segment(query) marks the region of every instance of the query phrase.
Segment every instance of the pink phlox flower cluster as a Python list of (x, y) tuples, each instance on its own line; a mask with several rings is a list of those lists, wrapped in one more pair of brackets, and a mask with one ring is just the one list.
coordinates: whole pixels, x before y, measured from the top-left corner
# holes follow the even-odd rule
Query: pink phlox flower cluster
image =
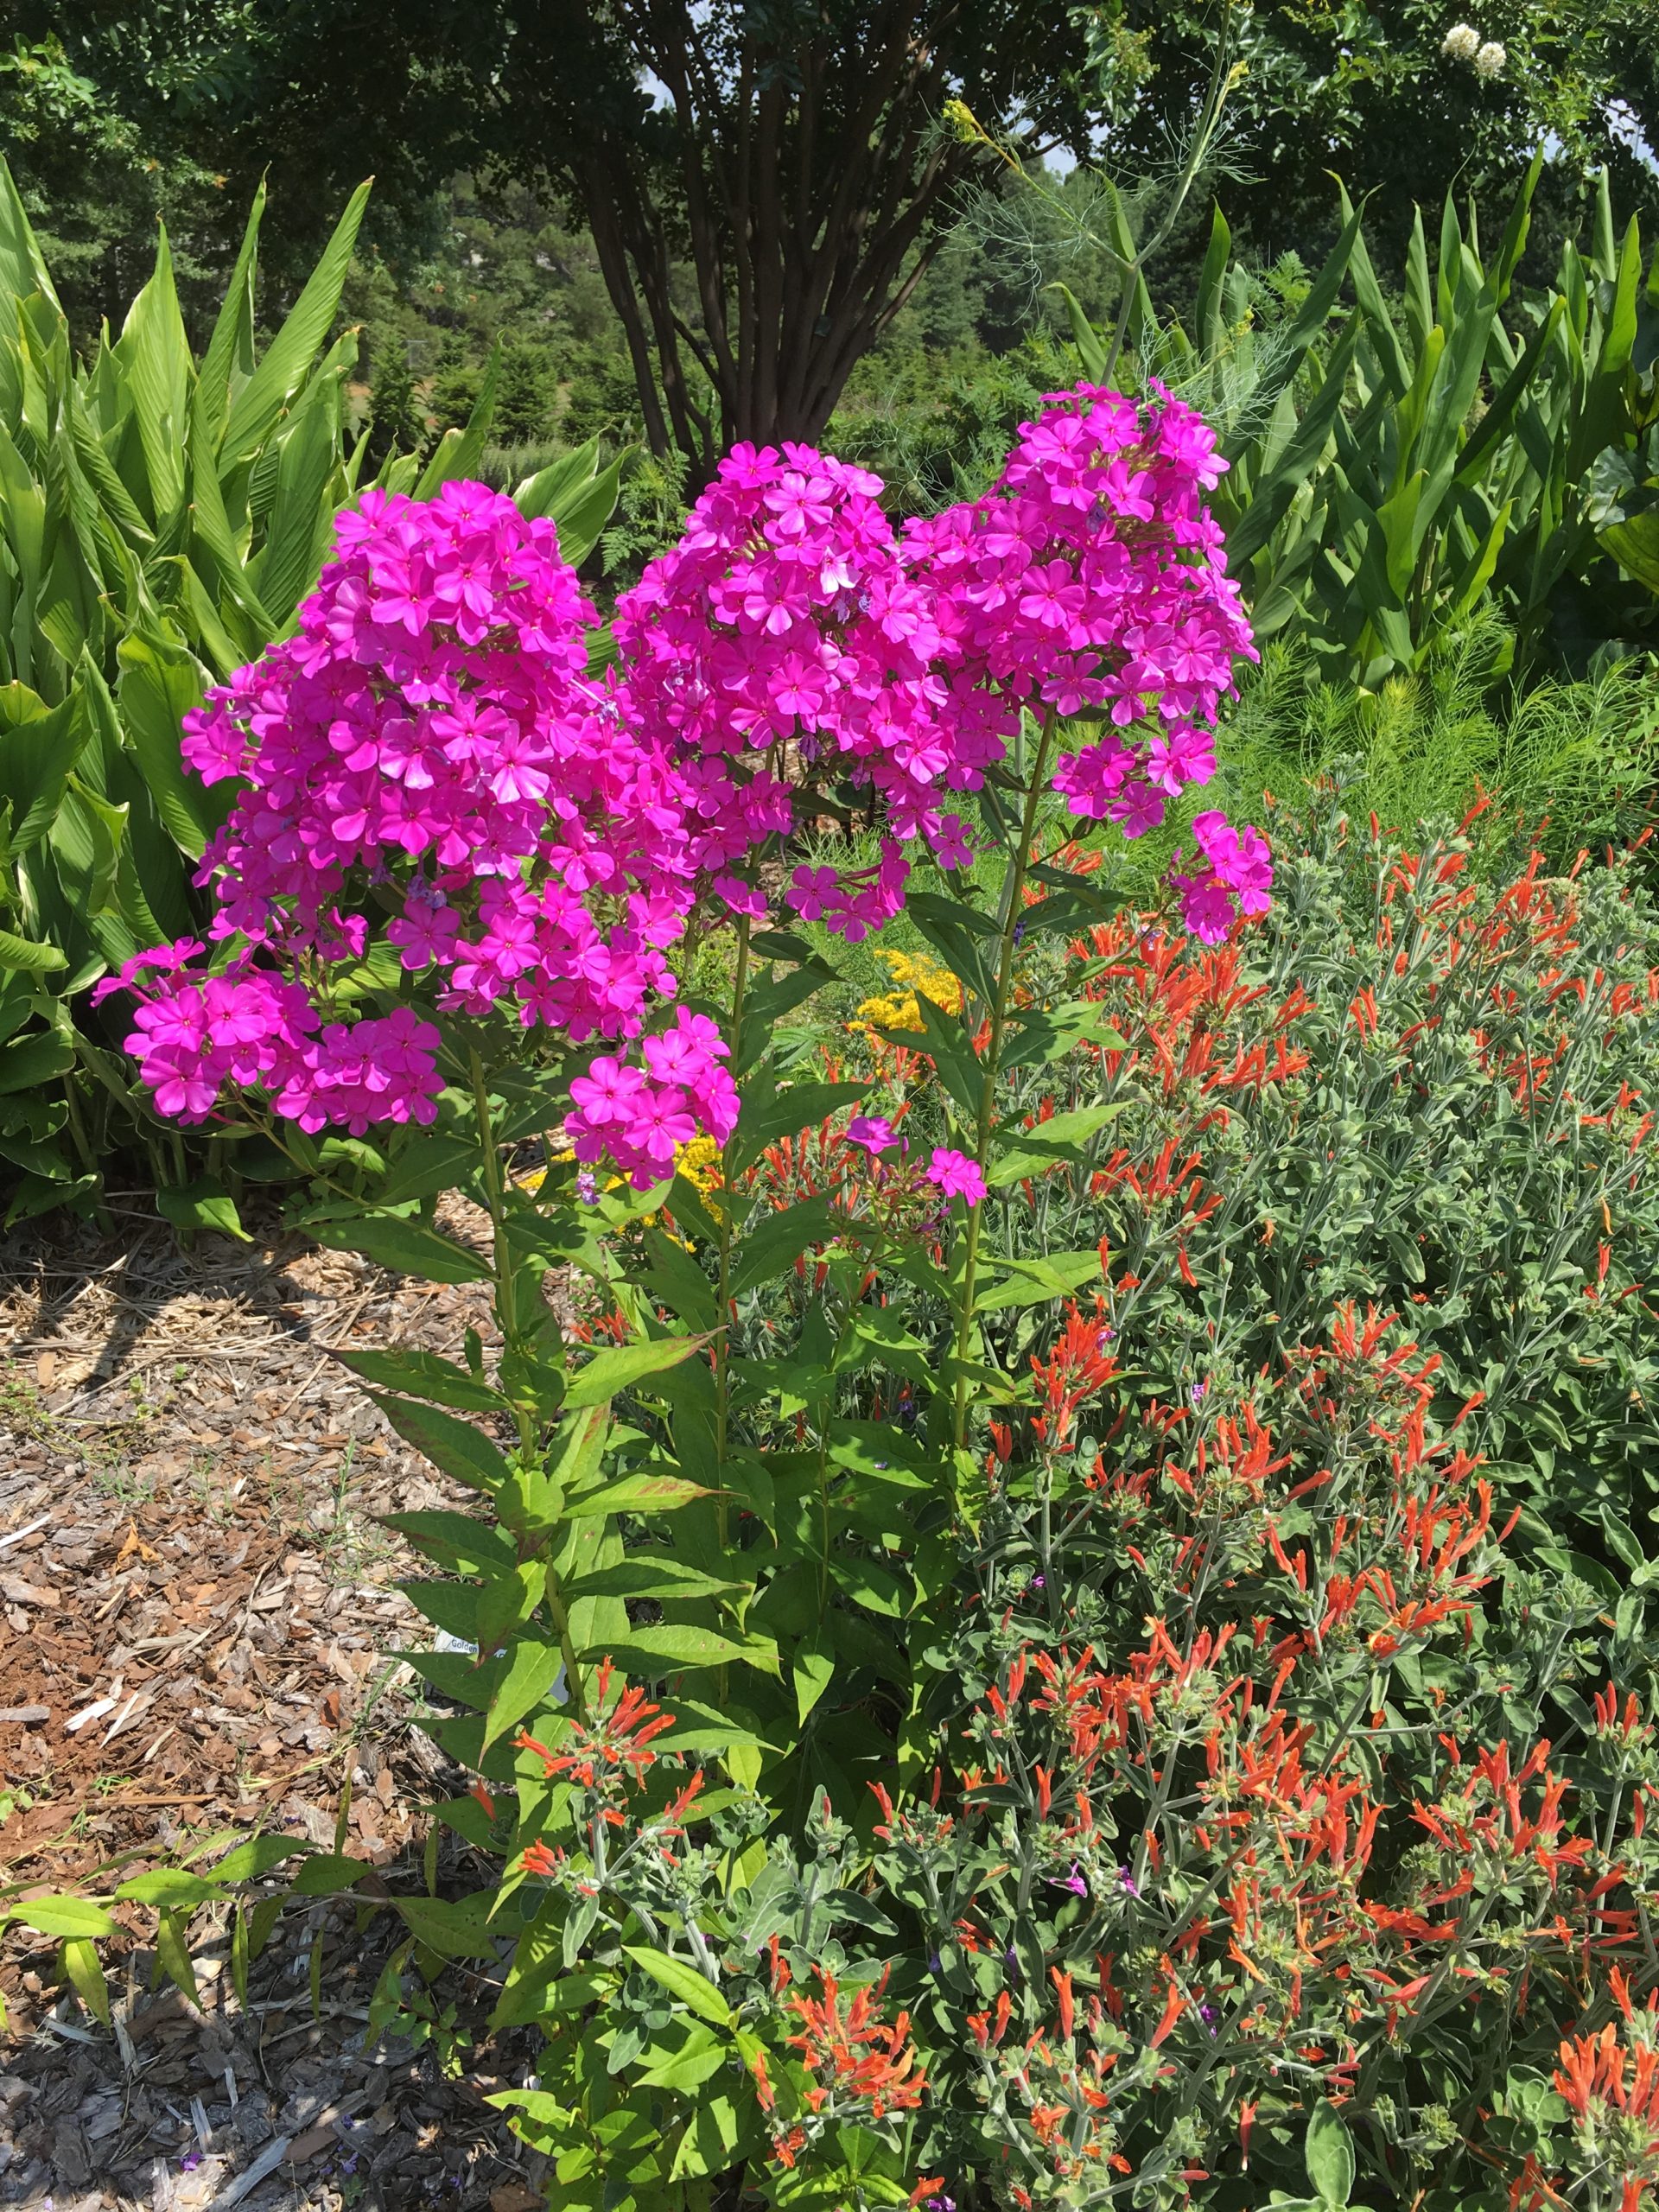
[(982, 1171), (976, 1162), (958, 1150), (943, 1147), (933, 1147), (925, 1168), (908, 1159), (909, 1146), (887, 1116), (856, 1115), (849, 1121), (845, 1134), (847, 1142), (869, 1154), (873, 1163), (887, 1153), (898, 1148), (906, 1173), (915, 1183), (936, 1187), (946, 1199), (960, 1196), (970, 1208), (985, 1197), (988, 1186)]
[(792, 788), (807, 774), (872, 787), (882, 804), (884, 834), (878, 864), (860, 873), (799, 868), (785, 895), (796, 910), (855, 941), (898, 912), (908, 869), (902, 846), (921, 837), (946, 868), (970, 861), (964, 822), (945, 802), (950, 791), (973, 789), (1001, 747), (978, 729), (984, 718), (972, 696), (959, 698), (937, 665), (941, 647), (926, 588), (906, 573), (873, 474), (791, 442), (782, 449), (734, 447), (692, 511), (682, 543), (654, 562), (618, 605), (613, 628), (625, 674), (616, 683), (626, 715), (678, 766), (690, 788), (691, 850), (704, 879), (734, 912), (760, 912), (759, 894), (737, 870), (758, 843), (793, 827)]
[[(577, 1089), (569, 1130), (586, 1168), (605, 1156), (648, 1185), (696, 1132), (729, 1133), (737, 1098), (713, 1025), (683, 1012), (662, 1033), (659, 1014), (678, 989), (669, 957), (698, 898), (762, 916), (756, 849), (794, 830), (800, 785), (862, 786), (876, 801), (879, 851), (867, 868), (801, 864), (783, 894), (797, 912), (855, 940), (899, 912), (918, 842), (947, 869), (974, 859), (950, 794), (977, 790), (1028, 712), (1088, 715), (1105, 731), (1061, 760), (1053, 781), (1075, 812), (1138, 835), (1161, 821), (1167, 800), (1213, 773), (1212, 723), (1236, 655), (1255, 656), (1205, 497), (1224, 467), (1201, 419), (1162, 391), (1143, 404), (1088, 385), (1048, 400), (985, 498), (893, 531), (874, 477), (800, 446), (734, 448), (694, 510), (683, 538), (617, 607), (618, 665), (600, 683), (588, 676), (588, 604), (549, 523), (479, 484), (449, 483), (429, 503), (372, 490), (338, 520), (335, 547), (295, 630), (186, 718), (183, 757), (205, 781), (240, 786), (198, 878), (213, 887), (217, 976), (200, 946), (130, 963), (118, 982), (140, 1000), (131, 1046), (163, 1112), (200, 1120), (229, 1088), (256, 1086), (306, 1128), (433, 1118), (440, 1090), (437, 1027), (410, 1009), (346, 1020), (322, 979), (371, 952), (371, 922), (437, 1013), (477, 1018), (494, 1011), (597, 1052)], [(1192, 928), (1209, 938), (1266, 904), (1272, 868), (1264, 841), (1211, 811), (1193, 823), (1198, 856), (1176, 879)], [(973, 1164), (940, 1151), (933, 1185), (976, 1204)]]
[(596, 620), (546, 520), (526, 520), (510, 499), (476, 484), (449, 483), (429, 503), (372, 490), (338, 519), (337, 547), (292, 639), (274, 647), (185, 721), (184, 758), (209, 782), (239, 773), (245, 785), (204, 867), (220, 905), (213, 931), (285, 953), (322, 950), (347, 931), (338, 908), (366, 883), (400, 906), (386, 931), (410, 972), (439, 969), (439, 1006), (475, 1015), (504, 1001), (523, 1021), (566, 1029), (576, 1040), (636, 1032), (648, 998), (674, 988), (663, 949), (679, 935), (690, 895), (680, 783), (661, 755), (641, 743), (587, 674), (586, 628)]
[[(667, 960), (693, 898), (683, 779), (588, 677), (586, 630), (595, 619), (547, 520), (527, 520), (510, 499), (474, 483), (449, 483), (429, 503), (372, 490), (338, 519), (336, 548), (290, 639), (274, 646), (185, 721), (184, 758), (209, 783), (238, 776), (243, 787), (201, 869), (218, 901), (210, 936), (236, 946), (233, 973), (213, 985), (181, 971), (149, 990), (139, 1027), (144, 1066), (176, 1106), (199, 1119), (223, 1084), (257, 1082), (302, 1126), (429, 1118), (440, 1084), (432, 1023), (331, 1022), (289, 976), (364, 954), (369, 927), (353, 906), (390, 910), (385, 934), (410, 974), (427, 976), (439, 1009), (477, 1017), (497, 1007), (575, 1043), (633, 1039), (677, 982)], [(226, 993), (238, 1009), (268, 1002), (273, 1025), (267, 1057), (227, 1057)]]
[(193, 974), (181, 967), (149, 995), (132, 963), (109, 984), (139, 995), (133, 1031), (124, 1040), (161, 1113), (191, 1124), (208, 1118), (226, 1086), (264, 1090), (278, 1113), (313, 1134), (331, 1124), (363, 1135), (373, 1123), (434, 1121), (442, 1083), (435, 1070), (438, 1030), (407, 1006), (350, 1023), (324, 1021), (302, 986), (271, 971), (243, 963), (221, 974)]
[(1182, 896), (1187, 927), (1205, 943), (1217, 944), (1225, 938), (1237, 913), (1251, 918), (1266, 912), (1271, 901), (1272, 861), (1267, 842), (1254, 828), (1236, 829), (1218, 810), (1196, 814), (1190, 826), (1198, 851), (1190, 864), (1178, 866), (1170, 880)]
[(953, 686), (969, 683), (1007, 733), (1020, 708), (1105, 721), (1105, 734), (1062, 758), (1052, 780), (1077, 816), (1112, 821), (1130, 838), (1160, 824), (1168, 799), (1214, 775), (1213, 722), (1236, 658), (1257, 658), (1237, 585), (1226, 575), (1222, 535), (1205, 502), (1226, 466), (1201, 417), (1159, 388), (1143, 405), (1096, 386), (1050, 396), (1035, 423), (1024, 424), (1001, 479), (982, 499), (906, 524), (904, 553), (913, 575), (928, 584)]
[(647, 1190), (672, 1173), (677, 1147), (705, 1131), (723, 1145), (736, 1126), (740, 1104), (735, 1084), (723, 1064), (730, 1051), (713, 1020), (677, 1007), (668, 1030), (642, 1040), (643, 1069), (609, 1054), (595, 1057), (587, 1073), (571, 1082), (573, 1109), (565, 1125), (577, 1160), (588, 1166), (608, 1159), (625, 1173), (636, 1189)]

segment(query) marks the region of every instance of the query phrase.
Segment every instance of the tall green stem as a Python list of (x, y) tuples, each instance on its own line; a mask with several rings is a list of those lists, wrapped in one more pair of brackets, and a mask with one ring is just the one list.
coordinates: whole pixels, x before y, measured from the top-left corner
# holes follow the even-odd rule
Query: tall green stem
[[(480, 1054), (474, 1047), (469, 1051), (469, 1070), (478, 1132), (481, 1179), (493, 1229), (492, 1282), (495, 1315), (505, 1350), (517, 1350), (520, 1335), (516, 1310), (513, 1262), (506, 1222), (505, 1185), (489, 1106), (486, 1080)], [(521, 1446), (527, 1454), (534, 1452), (537, 1442), (534, 1419), (528, 1408), (519, 1403), (514, 1409)]]
[(94, 1153), (84, 1120), (73, 1070), (66, 1076), (62, 1088), (70, 1135), (84, 1170), (96, 1178), (92, 1204), (98, 1226), (105, 1234), (113, 1233), (115, 1224), (105, 1201), (101, 1163)]
[[(989, 1008), (990, 1029), (982, 1069), (974, 1157), (982, 1173), (987, 1163), (995, 1119), (1001, 1056), (1013, 980), (1024, 891), (1042, 798), (1053, 727), (1052, 713), (1046, 710), (1041, 721), (1017, 843), (1011, 854), (1001, 894), (999, 956), (995, 995)], [(954, 1353), (959, 1363), (967, 1362), (972, 1346), (978, 1250), (985, 1199), (968, 1210)], [(965, 1443), (969, 1388), (966, 1376), (959, 1373), (954, 1384), (952, 1438), (957, 1449)]]
[[(469, 1071), (477, 1126), (481, 1182), (493, 1227), (492, 1283), (496, 1319), (505, 1351), (517, 1350), (524, 1339), (518, 1316), (514, 1264), (507, 1228), (506, 1185), (489, 1104), (487, 1084), (480, 1057), (475, 1048), (469, 1050)], [(568, 1692), (576, 1717), (585, 1713), (585, 1689), (575, 1643), (554, 1561), (558, 1555), (556, 1543), (546, 1542), (538, 1547), (546, 1556), (545, 1601), (561, 1643)], [(542, 1447), (537, 1417), (530, 1406), (515, 1396), (513, 1410), (524, 1464), (537, 1464)], [(521, 1534), (518, 1540), (521, 1557), (531, 1540)]]
[[(728, 1139), (721, 1154), (721, 1200), (717, 1208), (719, 1238), (719, 1325), (713, 1348), (716, 1397), (716, 1469), (723, 1471), (728, 1440), (730, 1385), (729, 1304), (733, 1236), (732, 1209), (728, 1200), (734, 1168), (736, 1133)], [(736, 956), (732, 1007), (732, 1049), (734, 1065), (741, 1060), (741, 1028), (747, 991), (750, 925), (748, 916), (741, 916), (737, 924)], [(716, 1522), (719, 1548), (723, 1555), (728, 1538), (728, 1506), (722, 1476), (716, 1498)]]

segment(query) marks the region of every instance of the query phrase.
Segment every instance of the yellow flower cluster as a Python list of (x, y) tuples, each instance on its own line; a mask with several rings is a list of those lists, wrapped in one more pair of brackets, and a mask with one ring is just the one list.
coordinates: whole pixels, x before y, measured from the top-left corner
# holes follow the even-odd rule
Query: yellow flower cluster
[(721, 1147), (711, 1135), (702, 1135), (676, 1148), (676, 1166), (678, 1172), (705, 1200), (721, 1187)]
[[(721, 1147), (712, 1136), (703, 1135), (676, 1147), (675, 1166), (706, 1200), (721, 1187)], [(514, 1178), (518, 1187), (531, 1193), (538, 1191), (545, 1179), (546, 1167), (538, 1166)], [(575, 1158), (574, 1151), (567, 1147), (551, 1154), (552, 1162), (566, 1162)], [(608, 1192), (620, 1187), (622, 1178), (613, 1175), (606, 1177), (602, 1187)], [(654, 1222), (656, 1215), (646, 1218)]]
[(918, 1000), (924, 997), (951, 1014), (961, 1011), (962, 989), (955, 976), (925, 952), (913, 954), (895, 950), (880, 950), (875, 956), (887, 966), (894, 987), (889, 993), (865, 1000), (847, 1027), (851, 1033), (863, 1036), (872, 1046), (879, 1046), (878, 1029), (920, 1030), (925, 1027)]

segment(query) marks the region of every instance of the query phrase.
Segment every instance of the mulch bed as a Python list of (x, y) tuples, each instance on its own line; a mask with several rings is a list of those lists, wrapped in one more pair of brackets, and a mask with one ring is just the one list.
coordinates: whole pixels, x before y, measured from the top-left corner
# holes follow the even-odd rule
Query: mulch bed
[[(101, 1889), (207, 1841), (275, 1828), (332, 1847), (344, 1784), (351, 1782), (348, 1850), (373, 1861), (394, 1886), (417, 1886), (429, 1804), (457, 1787), (431, 1740), (410, 1724), (421, 1685), (391, 1655), (432, 1635), (395, 1584), (418, 1566), (377, 1515), (468, 1500), (404, 1447), (331, 1353), (335, 1347), (419, 1344), (454, 1355), (468, 1324), (488, 1330), (486, 1294), (475, 1286), (434, 1288), (280, 1234), (246, 1247), (204, 1234), (187, 1254), (167, 1226), (134, 1212), (116, 1238), (55, 1222), (0, 1244), (0, 1885)], [(153, 1914), (124, 1908), (127, 1937), (108, 1948), (116, 2026), (106, 2032), (59, 1982), (55, 1945), (16, 1930), (0, 1957), (0, 2206), (289, 2212), (447, 2206), (521, 2212), (542, 2202), (541, 2169), (481, 2097), (526, 2075), (529, 2044), (481, 2040), (493, 1993), (484, 1976), (450, 1976), (442, 1993), (478, 2041), (451, 2080), (429, 2046), (365, 2037), (369, 1994), (401, 1924), (387, 1914), (358, 1936), (351, 1905), (327, 1901), (288, 1908), (238, 2005), (222, 1914), (206, 1908), (191, 1928), (201, 2009), (153, 1974)], [(489, 1872), (446, 1836), (444, 1886), (474, 1887)], [(323, 2003), (314, 2013), (310, 1956), (321, 1937)]]

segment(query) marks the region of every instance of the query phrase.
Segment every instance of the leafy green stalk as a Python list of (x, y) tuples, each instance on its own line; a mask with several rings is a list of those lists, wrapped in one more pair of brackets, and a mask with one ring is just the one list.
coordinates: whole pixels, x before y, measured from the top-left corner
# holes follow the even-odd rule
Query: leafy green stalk
[[(1052, 710), (1044, 709), (1018, 835), (1008, 859), (999, 904), (998, 957), (994, 995), (988, 1009), (989, 1033), (982, 1064), (973, 1158), (982, 1175), (987, 1166), (995, 1120), (997, 1083), (1023, 907), (1022, 900), (1039, 812), (1046, 788), (1046, 775), (1055, 724)], [(957, 1280), (955, 1354), (960, 1367), (968, 1362), (973, 1343), (976, 1280), (985, 1199), (969, 1209)], [(953, 1387), (951, 1438), (958, 1451), (965, 1444), (969, 1395), (968, 1377), (959, 1371)]]

